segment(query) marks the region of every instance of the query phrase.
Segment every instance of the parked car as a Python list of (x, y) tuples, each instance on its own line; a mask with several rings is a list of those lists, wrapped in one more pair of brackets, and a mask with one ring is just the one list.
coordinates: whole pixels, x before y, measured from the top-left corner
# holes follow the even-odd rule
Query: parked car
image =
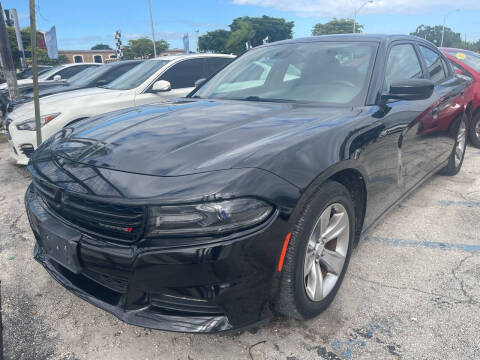
[[(25, 69), (16, 75), (18, 80), (23, 79), (31, 79), (33, 75), (31, 66), (30, 67)], [(37, 65), (39, 75), (48, 71), (53, 68), (51, 67), (53, 66), (44, 65)]]
[[(108, 84), (142, 62), (144, 60), (126, 60), (107, 64), (100, 67), (92, 67), (78, 73), (60, 85), (50, 87), (42, 89), (39, 93), (39, 97), (42, 97), (58, 93), (87, 88), (103, 86)], [(14, 108), (20, 105), (33, 100), (33, 92), (24, 93), (23, 96), (11, 101), (7, 107), (7, 112), (12, 112)]]
[[(40, 99), (42, 131), (42, 138), (47, 139), (61, 129), (82, 119), (108, 112), (140, 105), (158, 102), (165, 102), (175, 98), (185, 96), (194, 89), (195, 80), (208, 77), (233, 59), (232, 55), (197, 54), (195, 55), (166, 56), (146, 61), (138, 65), (112, 82), (104, 86), (79, 90), (51, 95)], [(30, 154), (36, 149), (36, 139), (33, 101), (16, 107), (13, 112), (8, 114), (7, 122), (11, 152), (11, 157), (19, 164), (27, 165)]]
[[(413, 36), (379, 36), (355, 34), (296, 39), (258, 46), (238, 58), (189, 95), (169, 106), (145, 106), (96, 117), (56, 133), (34, 153), (28, 167), (33, 179), (24, 199), (29, 220), (37, 241), (33, 255), (56, 280), (78, 296), (133, 325), (186, 332), (214, 332), (243, 327), (269, 317), (272, 310), (300, 319), (309, 319), (321, 313), (333, 301), (347, 269), (354, 246), (379, 218), (435, 172), (454, 176), (462, 166), (465, 151), (466, 111), (461, 94), (470, 82), (456, 76), (445, 57), (431, 43)], [(268, 64), (268, 75), (260, 71), (245, 72), (257, 63)], [(432, 126), (433, 117), (451, 123), (447, 130)]]
[(459, 74), (470, 77), (473, 81), (471, 91), (470, 107), (471, 115), (471, 121), (469, 125), (469, 137), (472, 144), (477, 147), (480, 147), (480, 54), (470, 51), (452, 48), (442, 48), (440, 49), (443, 53), (451, 62), (456, 72)]
[[(39, 75), (39, 89), (43, 89), (48, 87), (60, 85), (66, 80), (86, 69), (95, 66), (103, 66), (103, 64), (95, 63), (79, 63), (75, 64), (66, 64), (57, 66)], [(7, 112), (7, 106), (10, 101), (7, 84), (0, 84), (0, 108), (3, 117)], [(30, 78), (26, 78), (17, 81), (18, 85), (19, 95), (32, 91), (33, 87), (33, 80)]]

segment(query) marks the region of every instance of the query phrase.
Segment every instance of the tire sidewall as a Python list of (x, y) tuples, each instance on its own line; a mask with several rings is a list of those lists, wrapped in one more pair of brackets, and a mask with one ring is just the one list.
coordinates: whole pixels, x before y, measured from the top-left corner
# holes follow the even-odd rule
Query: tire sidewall
[(469, 128), (469, 139), (472, 144), (477, 147), (480, 148), (480, 139), (476, 137), (475, 130), (476, 125), (480, 122), (480, 110), (479, 110), (472, 119)]
[[(305, 215), (305, 221), (300, 231), (294, 236), (298, 236), (296, 243), (297, 247), (295, 263), (294, 295), (297, 308), (304, 318), (308, 319), (314, 317), (327, 308), (335, 296), (341, 284), (348, 266), (353, 246), (353, 241), (355, 233), (355, 213), (352, 201), (349, 194), (343, 187), (339, 186), (331, 197), (325, 199), (325, 193), (317, 193), (312, 200)], [(334, 287), (328, 295), (328, 296), (320, 301), (316, 302), (309, 299), (306, 293), (304, 285), (304, 263), (309, 237), (319, 217), (328, 206), (335, 203), (339, 203), (346, 209), (349, 220), (349, 244), (343, 269)]]

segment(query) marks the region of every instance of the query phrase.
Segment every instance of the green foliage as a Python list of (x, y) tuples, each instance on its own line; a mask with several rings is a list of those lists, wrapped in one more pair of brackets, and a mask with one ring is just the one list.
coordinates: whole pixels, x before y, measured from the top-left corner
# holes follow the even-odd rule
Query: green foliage
[(284, 19), (271, 17), (265, 15), (261, 17), (241, 17), (234, 19), (230, 27), (230, 31), (226, 30), (217, 30), (209, 32), (199, 38), (199, 47), (200, 51), (212, 51), (222, 53), (232, 53), (239, 54), (246, 50), (245, 44), (248, 43), (253, 47), (263, 44), (263, 39), (268, 36), (268, 41), (272, 42), (292, 38), (292, 31), (294, 26), (294, 22), (288, 22)]
[[(129, 40), (128, 45), (123, 46), (122, 50), (124, 55), (124, 59), (145, 58), (149, 58), (153, 57), (153, 46), (152, 41), (148, 38), (144, 37), (134, 40)], [(164, 40), (160, 40), (155, 42), (157, 54), (161, 53), (169, 48), (169, 44)]]
[[(56, 65), (66, 63), (69, 61), (64, 55), (59, 55), (59, 59), (50, 59), (47, 54), (47, 51), (42, 49), (37, 48), (37, 63), (40, 65)], [(7, 27), (8, 35), (11, 48), (12, 52), (13, 59), (16, 67), (19, 68), (21, 67), (21, 53), (18, 48), (16, 36), (15, 31), (13, 27)], [(21, 30), (22, 40), (23, 46), (27, 56), (27, 63), (29, 63), (31, 50), (31, 35), (30, 28), (28, 27)]]
[[(415, 32), (410, 33), (410, 35), (414, 35), (425, 39), (433, 43), (439, 47), (441, 43), (442, 31), (443, 25), (429, 26), (423, 25), (418, 26)], [(450, 27), (445, 27), (443, 45), (443, 47), (459, 47), (465, 44), (462, 41), (460, 33), (456, 33)]]
[(211, 31), (203, 35), (198, 38), (198, 44), (200, 51), (208, 52), (221, 53), (228, 53), (226, 45), (230, 35), (230, 31), (221, 29), (217, 30)]
[[(318, 23), (313, 27), (312, 31), (312, 35), (316, 36), (332, 34), (344, 34), (353, 33), (353, 19), (343, 19), (345, 18), (338, 19), (334, 17), (332, 20), (323, 24), (322, 23)], [(358, 22), (355, 24), (357, 33), (361, 33), (364, 26)]]
[(97, 44), (92, 47), (91, 46), (91, 50), (112, 50), (112, 49), (109, 45), (105, 44)]
[(248, 21), (241, 20), (236, 22), (235, 30), (233, 30), (233, 26), (231, 26), (232, 30), (230, 33), (226, 46), (227, 50), (233, 53), (238, 54), (242, 53), (246, 48), (246, 43), (248, 43), (250, 48), (254, 45), (252, 43), (256, 33), (256, 32), (253, 28), (252, 24)]

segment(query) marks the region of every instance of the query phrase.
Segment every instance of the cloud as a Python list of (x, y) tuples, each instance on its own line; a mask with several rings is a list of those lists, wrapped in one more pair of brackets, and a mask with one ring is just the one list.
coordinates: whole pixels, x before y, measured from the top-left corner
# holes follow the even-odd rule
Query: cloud
[[(268, 8), (273, 8), (277, 10), (295, 12), (298, 16), (313, 17), (330, 17), (334, 16), (339, 17), (348, 18), (353, 16), (354, 9), (360, 7), (366, 0), (319, 0), (315, 1), (311, 0), (232, 0), (234, 4), (241, 5), (253, 5)], [(362, 14), (404, 14), (417, 15), (432, 12), (438, 12), (439, 9), (452, 9), (459, 8), (462, 10), (467, 10), (480, 9), (480, 1), (476, 0), (457, 0), (453, 2), (450, 0), (374, 0), (374, 2), (365, 6), (362, 10)]]

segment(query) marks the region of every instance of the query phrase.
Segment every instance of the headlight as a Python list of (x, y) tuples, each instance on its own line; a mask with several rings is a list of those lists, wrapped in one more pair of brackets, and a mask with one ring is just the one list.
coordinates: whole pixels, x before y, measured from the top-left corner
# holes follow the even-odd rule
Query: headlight
[(258, 224), (267, 219), (273, 210), (273, 207), (262, 201), (250, 198), (245, 198), (216, 202), (187, 205), (150, 207), (149, 211), (148, 230), (148, 236), (179, 235), (197, 235), (218, 234), (241, 230)]
[[(36, 129), (36, 125), (35, 118), (31, 119), (29, 119), (21, 122), (16, 125), (17, 129), (20, 130), (24, 130), (35, 131)], [(42, 126), (43, 126), (60, 115), (62, 113), (54, 113), (52, 114), (44, 115), (40, 117), (40, 122)]]

